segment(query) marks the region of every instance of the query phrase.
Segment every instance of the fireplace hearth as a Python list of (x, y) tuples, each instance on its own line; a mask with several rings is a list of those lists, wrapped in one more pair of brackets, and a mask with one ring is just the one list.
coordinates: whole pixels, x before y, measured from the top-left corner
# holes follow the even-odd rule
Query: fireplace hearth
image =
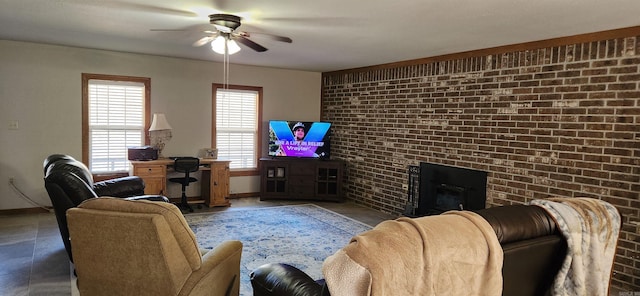
[(415, 166), (410, 167), (409, 188), (409, 199), (404, 214), (407, 216), (421, 216), (434, 215), (451, 210), (477, 210), (485, 208), (486, 200), (486, 192), (487, 172), (464, 168), (428, 163), (420, 163), (419, 167)]

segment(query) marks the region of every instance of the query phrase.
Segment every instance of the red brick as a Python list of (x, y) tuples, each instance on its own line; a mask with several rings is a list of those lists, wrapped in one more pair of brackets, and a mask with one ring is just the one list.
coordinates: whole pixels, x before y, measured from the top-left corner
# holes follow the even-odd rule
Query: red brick
[(581, 69), (590, 67), (588, 62), (579, 62), (581, 63), (576, 63), (568, 64), (566, 65), (566, 69)]
[(598, 69), (594, 68), (589, 68), (591, 69), (586, 69), (582, 70), (582, 75), (585, 76), (604, 75), (608, 74), (608, 72), (609, 72), (607, 68), (602, 68)]
[(621, 83), (617, 84), (609, 84), (608, 86), (608, 90), (635, 90), (639, 87), (637, 87), (637, 83)]
[(564, 66), (562, 65), (551, 65), (547, 66), (543, 66), (541, 70), (543, 72), (556, 72), (564, 70)]
[(576, 92), (580, 90), (580, 86), (573, 86), (563, 85), (555, 88), (555, 91), (558, 92)]
[(621, 60), (620, 63), (622, 65), (636, 65), (640, 64), (640, 57), (635, 57), (637, 58), (626, 58)]
[(600, 61), (595, 61), (592, 63), (592, 67), (596, 68), (601, 67), (608, 67), (615, 66), (618, 64), (618, 60), (598, 60)]
[(565, 71), (559, 72), (557, 73), (557, 77), (576, 77), (580, 76), (581, 72), (579, 71), (573, 70), (575, 71)]
[(638, 68), (637, 66), (633, 66), (631, 67), (627, 67), (611, 68), (610, 71), (611, 74), (621, 74), (636, 73), (638, 72)]
[(597, 99), (608, 99), (617, 97), (615, 92), (598, 92), (596, 93), (589, 93), (588, 98)]

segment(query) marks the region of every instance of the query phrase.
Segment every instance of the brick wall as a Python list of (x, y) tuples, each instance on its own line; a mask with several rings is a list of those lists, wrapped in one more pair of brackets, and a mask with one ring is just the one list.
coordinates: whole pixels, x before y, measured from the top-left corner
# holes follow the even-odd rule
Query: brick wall
[(633, 34), (604, 40), (595, 39), (572, 44), (561, 39), (536, 47), (500, 52), (481, 51), (393, 65), (384, 65), (323, 74), (323, 120), (333, 122), (332, 157), (348, 162), (345, 190), (349, 199), (384, 212), (401, 214), (406, 200), (407, 166), (429, 162), (488, 171), (487, 206), (525, 203), (533, 199), (555, 196), (575, 197), (584, 196), (603, 199), (615, 205), (623, 215), (623, 226), (615, 263), (613, 285), (627, 289), (640, 290), (640, 32), (634, 29)]

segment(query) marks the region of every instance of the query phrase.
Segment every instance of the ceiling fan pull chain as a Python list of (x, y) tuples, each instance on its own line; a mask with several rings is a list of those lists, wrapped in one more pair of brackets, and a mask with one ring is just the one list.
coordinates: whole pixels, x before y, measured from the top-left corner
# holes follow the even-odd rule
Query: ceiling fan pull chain
[(228, 57), (227, 52), (226, 39), (224, 44), (225, 44), (223, 56), (223, 89), (227, 90), (228, 89), (227, 80), (227, 73)]
[(229, 45), (228, 47), (229, 41), (229, 39), (228, 36), (225, 42), (225, 54), (227, 55), (227, 59), (226, 76), (226, 81), (227, 89), (229, 86), (229, 78), (230, 66), (230, 62)]
[(224, 47), (225, 45), (224, 52), (224, 58), (223, 65), (224, 63), (223, 69), (224, 73), (223, 78), (223, 85), (224, 89), (228, 89), (229, 79), (229, 56), (228, 45), (228, 41), (225, 37)]

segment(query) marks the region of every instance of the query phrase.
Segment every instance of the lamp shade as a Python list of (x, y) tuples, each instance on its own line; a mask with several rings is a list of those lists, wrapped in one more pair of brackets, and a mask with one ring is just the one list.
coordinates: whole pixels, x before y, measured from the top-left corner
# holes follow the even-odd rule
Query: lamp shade
[(149, 131), (170, 130), (172, 129), (167, 120), (164, 113), (154, 113), (151, 125), (149, 129)]

